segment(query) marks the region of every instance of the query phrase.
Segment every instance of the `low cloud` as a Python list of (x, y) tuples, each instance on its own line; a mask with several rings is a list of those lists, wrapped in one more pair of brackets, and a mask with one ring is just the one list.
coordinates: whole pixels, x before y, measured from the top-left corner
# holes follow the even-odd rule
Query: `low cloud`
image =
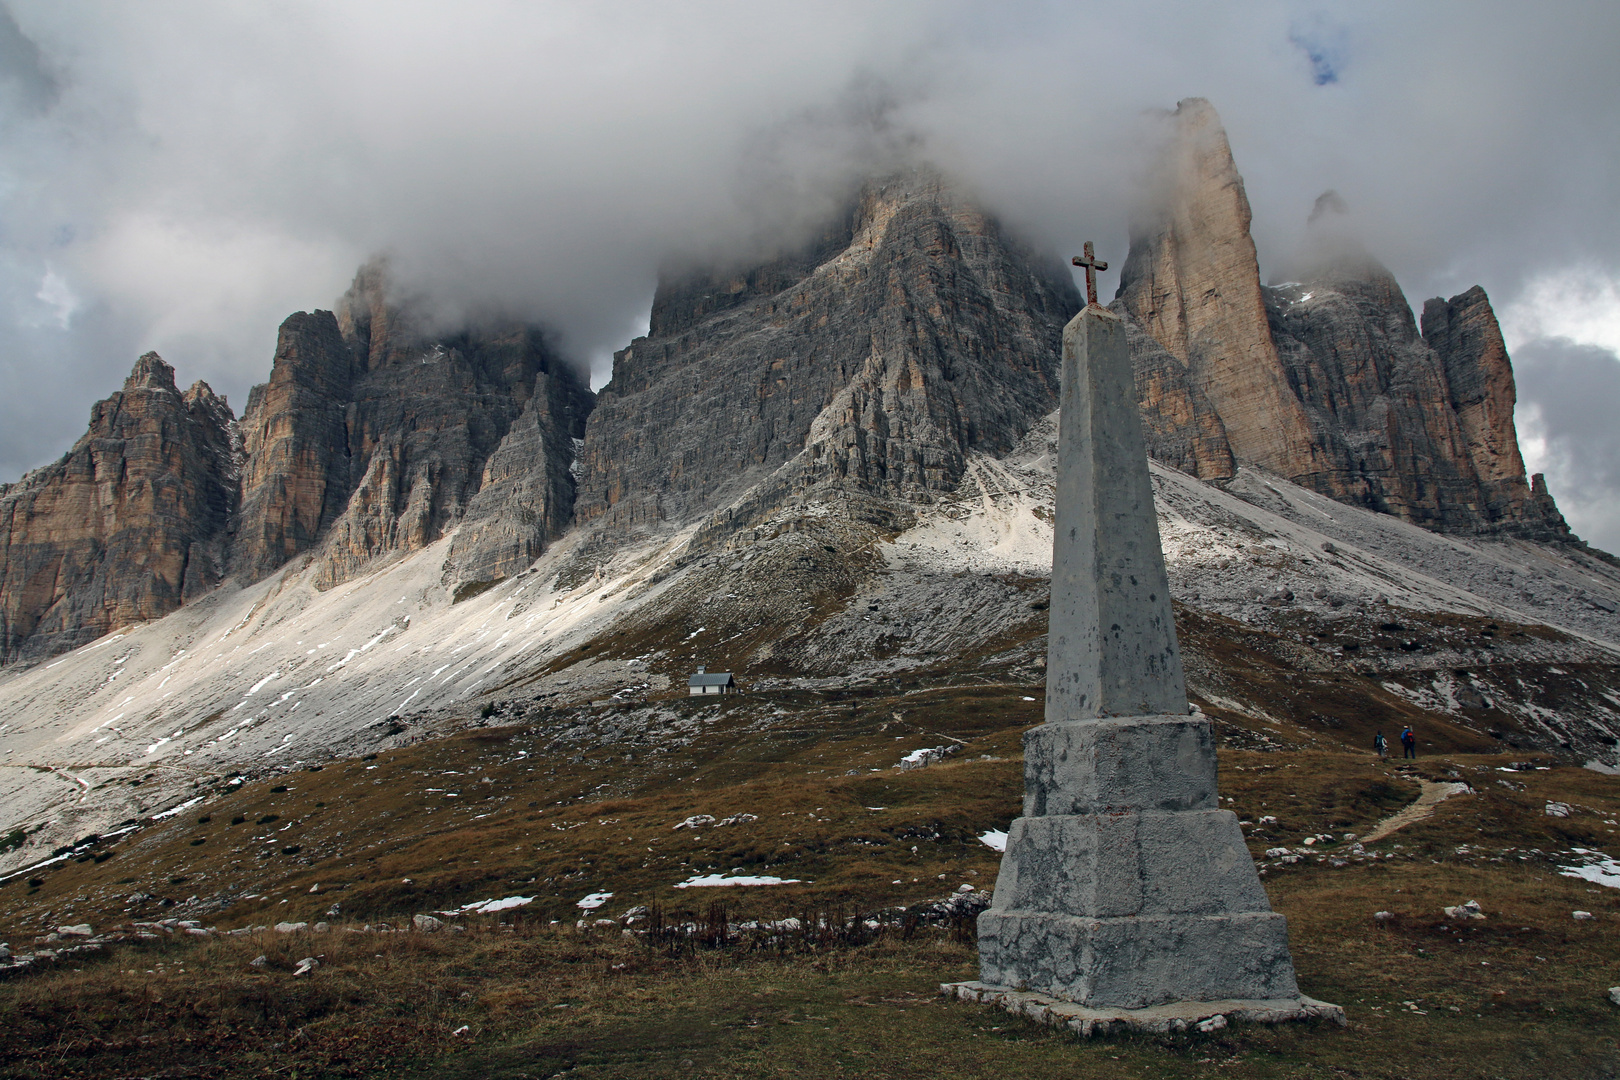
[[(1216, 6), (837, 2), (798, 7), (743, 5), (306, 2), (238, 6), (199, 1), (89, 7), (39, 0), (0, 5), (0, 364), (0, 479), (56, 456), (81, 432), (91, 402), (115, 389), (139, 352), (155, 347), (189, 380), (203, 377), (239, 405), (267, 371), (277, 324), (288, 312), (332, 304), (361, 260), (385, 252), (402, 281), (447, 312), (492, 308), (548, 322), (574, 356), (604, 374), (610, 354), (643, 328), (660, 267), (756, 257), (814, 230), (864, 172), (910, 154), (940, 163), (1030, 241), (1065, 256), (1090, 239), (1116, 268), (1124, 263), (1128, 208), (1141, 179), (1143, 114), (1197, 94), (1221, 110), (1253, 207), (1263, 272), (1300, 246), (1315, 197), (1333, 188), (1355, 209), (1361, 241), (1396, 273), (1415, 301), (1483, 284), (1503, 311), (1525, 309), (1523, 343), (1557, 334), (1557, 275), (1575, 272), (1612, 283), (1591, 302), (1594, 324), (1613, 318), (1620, 232), (1611, 179), (1620, 172), (1620, 67), (1608, 56), (1620, 34), (1620, 10), (1609, 4), (1538, 9), (1504, 3)], [(1534, 364), (1519, 357), (1521, 398), (1538, 404), (1549, 447), (1587, 421), (1537, 381), (1600, 379), (1597, 368)]]

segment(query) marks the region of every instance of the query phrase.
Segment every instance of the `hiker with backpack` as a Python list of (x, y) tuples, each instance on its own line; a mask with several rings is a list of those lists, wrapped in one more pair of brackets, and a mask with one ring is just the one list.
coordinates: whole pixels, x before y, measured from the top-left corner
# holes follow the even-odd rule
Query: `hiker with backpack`
[(1401, 733), (1400, 738), (1403, 748), (1403, 759), (1415, 759), (1416, 755), (1415, 750), (1416, 740), (1411, 728), (1408, 725)]

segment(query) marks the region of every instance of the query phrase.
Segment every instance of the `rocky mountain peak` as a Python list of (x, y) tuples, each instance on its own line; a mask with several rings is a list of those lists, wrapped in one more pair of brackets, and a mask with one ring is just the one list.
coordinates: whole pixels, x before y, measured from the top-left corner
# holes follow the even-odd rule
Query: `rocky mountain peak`
[(1165, 118), (1165, 141), (1153, 173), (1159, 181), (1131, 224), (1132, 240), (1116, 298), (1130, 318), (1182, 366), (1167, 386), (1171, 411), (1190, 416), (1210, 407), (1219, 415), (1233, 456), (1285, 474), (1319, 466), (1307, 416), (1289, 386), (1270, 335), (1255, 246), (1250, 235), (1251, 209), (1218, 114), (1205, 99), (1187, 99)]
[(209, 384), (202, 380), (196, 380), (185, 392), (182, 396), (188, 407), (224, 408), (228, 413), (229, 407), (226, 397), (215, 393)]
[(926, 500), (956, 483), (970, 449), (1007, 450), (1054, 402), (1060, 328), (1080, 305), (1071, 278), (1053, 258), (1036, 255), (1006, 235), (990, 216), (955, 193), (930, 169), (909, 169), (866, 183), (842, 215), (809, 243), (756, 268), (667, 275), (660, 285), (650, 333), (615, 355), (614, 372), (586, 426), (576, 516), (618, 535), (688, 523), (725, 508), (726, 529), (740, 528), (813, 489), (828, 488), (899, 500)]
[[(515, 516), (502, 527), (501, 556), (481, 555), (476, 535), (494, 536), (491, 530), (471, 529), (452, 555), (455, 576), (510, 573), (515, 558), (533, 558), (572, 518), (572, 439), (580, 436), (592, 399), (580, 373), (558, 355), (542, 328), (509, 320), (472, 323), (434, 337), (409, 303), (396, 302), (385, 264), (375, 260), (362, 267), (333, 312), (296, 313), (281, 328), (269, 382), (252, 393), (242, 424), (245, 454), (235, 567), (249, 580), (269, 574), (299, 553), (316, 549), (321, 585), (339, 584), (380, 553), (413, 551), (434, 542), (461, 522), (482, 490), (475, 518)], [(511, 448), (492, 474), (487, 466), (512, 435), (525, 449)], [(521, 436), (513, 436), (513, 425), (526, 416)], [(520, 493), (519, 474), (534, 481)]]
[(375, 257), (359, 268), (350, 287), (334, 306), (335, 317), (342, 337), (352, 350), (357, 371), (371, 371), (400, 359), (400, 354), (423, 346), (424, 336), (417, 328), (418, 321), (413, 305), (402, 301), (385, 258)]
[(155, 352), (149, 351), (138, 358), (123, 387), (126, 393), (141, 389), (153, 389), (177, 391), (174, 369)]
[(1166, 138), (1155, 174), (1159, 182), (1135, 220), (1116, 305), (1135, 325), (1131, 340), (1150, 453), (1206, 479), (1224, 480), (1247, 461), (1331, 496), (1443, 531), (1511, 533), (1556, 539), (1569, 534), (1531, 499), (1512, 423), (1513, 373), (1493, 314), (1481, 290), (1426, 305), (1422, 329), (1395, 277), (1360, 242), (1347, 201), (1331, 190), (1315, 200), (1306, 248), (1288, 282), (1262, 287), (1250, 227), (1251, 211), (1218, 115), (1208, 102), (1191, 98), (1166, 117)]
[(1366, 248), (1348, 202), (1335, 191), (1329, 190), (1318, 197), (1307, 220), (1307, 228), (1301, 251), (1295, 254), (1292, 266), (1285, 269), (1285, 284), (1300, 285), (1313, 292), (1329, 291), (1360, 297), (1394, 320), (1388, 329), (1409, 338), (1416, 338), (1418, 331), (1410, 307), (1392, 272)]
[(1516, 403), (1516, 388), (1509, 356), (1496, 317), (1484, 289), (1476, 286), (1447, 300), (1432, 298), (1423, 305), (1421, 335), (1443, 364), (1450, 404), (1466, 442), (1469, 457), (1480, 483), (1484, 512), (1516, 533), (1542, 539), (1568, 539), (1572, 534), (1538, 473), (1526, 491), (1525, 466), (1519, 449), (1513, 416)]

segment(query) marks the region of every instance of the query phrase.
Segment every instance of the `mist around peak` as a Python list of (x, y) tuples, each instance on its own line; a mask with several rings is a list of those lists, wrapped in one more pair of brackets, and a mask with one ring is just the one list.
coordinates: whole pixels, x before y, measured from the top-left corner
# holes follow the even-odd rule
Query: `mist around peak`
[(1271, 259), (1267, 284), (1273, 286), (1289, 283), (1315, 283), (1393, 281), (1391, 271), (1366, 247), (1362, 223), (1346, 198), (1332, 188), (1317, 197), (1292, 250), (1274, 254)]
[(8, 223), (0, 264), (0, 475), (15, 476), (71, 445), (89, 407), (148, 348), (238, 401), (265, 373), (281, 318), (330, 305), (372, 254), (386, 251), (402, 289), (430, 300), (435, 326), (484, 309), (552, 327), (563, 350), (605, 376), (613, 352), (644, 331), (659, 272), (673, 266), (748, 264), (800, 246), (839, 213), (858, 180), (898, 160), (930, 160), (1030, 246), (1068, 256), (1088, 240), (1121, 267), (1148, 143), (1140, 115), (1197, 93), (1219, 109), (1252, 205), (1263, 270), (1295, 248), (1313, 198), (1331, 186), (1354, 207), (1364, 241), (1415, 296), (1453, 295), (1478, 282), (1505, 308), (1532, 282), (1587, 260), (1609, 275), (1620, 240), (1610, 181), (1620, 161), (1619, 76), (1606, 53), (1620, 30), (1620, 12), (1596, 7), (1549, 14), (1503, 4), (1313, 11), (1141, 5), (1116, 13), (1084, 8), (987, 9), (965, 4), (829, 5), (773, 12), (719, 5), (619, 9), (467, 3), (453, 13), (367, 5), (299, 5), (275, 12), (223, 7), (84, 10), (41, 0), (15, 0), (3, 9), (0, 54), (13, 59), (0, 83), (1, 209)]

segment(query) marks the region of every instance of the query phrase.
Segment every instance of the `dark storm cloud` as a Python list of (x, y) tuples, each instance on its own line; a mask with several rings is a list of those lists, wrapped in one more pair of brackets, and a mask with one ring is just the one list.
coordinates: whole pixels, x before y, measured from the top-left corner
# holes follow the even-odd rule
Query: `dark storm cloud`
[(362, 259), (385, 252), (400, 278), (444, 313), (493, 308), (548, 321), (576, 356), (599, 367), (642, 326), (660, 266), (754, 258), (815, 229), (866, 171), (911, 154), (940, 163), (1031, 241), (1067, 256), (1087, 240), (1121, 266), (1131, 194), (1140, 186), (1145, 113), (1200, 94), (1221, 110), (1256, 213), (1254, 229), (1266, 273), (1299, 250), (1316, 196), (1335, 188), (1356, 211), (1360, 241), (1395, 272), (1415, 301), (1483, 283), (1501, 308), (1570, 269), (1619, 281), (1620, 66), (1611, 62), (1620, 9), (1607, 5), (1249, 3), (1229, 5), (1060, 3), (548, 4), (105, 2), (18, 0), (0, 20), (0, 477), (56, 456), (81, 431), (90, 402), (116, 388), (138, 352), (156, 347), (186, 379), (205, 377), (237, 405), (266, 372), (278, 321), (290, 311), (332, 304)]

